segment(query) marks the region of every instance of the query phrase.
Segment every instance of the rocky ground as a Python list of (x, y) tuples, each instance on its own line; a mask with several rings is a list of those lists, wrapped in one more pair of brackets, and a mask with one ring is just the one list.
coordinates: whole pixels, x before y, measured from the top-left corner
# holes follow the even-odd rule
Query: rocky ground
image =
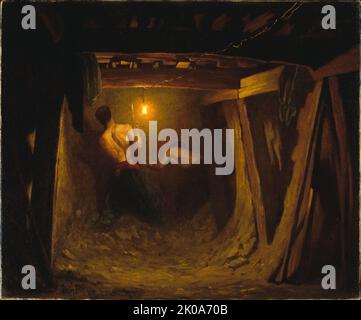
[(115, 220), (98, 220), (91, 223), (80, 232), (73, 232), (67, 238), (64, 246), (55, 261), (57, 288), (50, 296), (65, 298), (96, 298), (133, 299), (150, 298), (154, 299), (173, 298), (214, 298), (223, 299), (227, 298), (242, 299), (268, 298), (327, 297), (318, 284), (304, 287), (288, 285), (277, 286), (258, 280), (252, 280), (247, 277), (242, 278), (242, 267), (233, 265), (231, 261), (221, 265), (211, 263), (215, 250), (211, 242), (217, 235), (215, 223), (209, 214), (209, 207), (207, 203), (193, 218), (169, 222), (162, 226), (151, 226), (130, 215), (125, 215)]

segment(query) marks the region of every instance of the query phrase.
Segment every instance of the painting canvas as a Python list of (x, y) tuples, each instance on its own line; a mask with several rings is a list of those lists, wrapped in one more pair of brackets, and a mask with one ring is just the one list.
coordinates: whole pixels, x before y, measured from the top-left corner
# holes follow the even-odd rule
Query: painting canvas
[(156, 299), (354, 299), (359, 297), (359, 8), (358, 2), (188, 2), (36, 2), (27, 4), (4, 1), (2, 5), (1, 138), (1, 278), (3, 299), (110, 299), (115, 300)]

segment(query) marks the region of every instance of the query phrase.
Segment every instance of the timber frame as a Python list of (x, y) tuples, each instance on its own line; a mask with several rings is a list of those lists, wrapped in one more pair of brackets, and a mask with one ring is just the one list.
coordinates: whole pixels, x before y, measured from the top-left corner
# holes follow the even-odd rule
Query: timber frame
[[(341, 20), (335, 32), (325, 32), (319, 37), (311, 37), (301, 42), (299, 36), (303, 34), (303, 22), (306, 17), (306, 4), (295, 18), (295, 28), (289, 35), (279, 37), (270, 30), (266, 36), (254, 40), (255, 46), (245, 51), (250, 56), (265, 60), (204, 53), (189, 53), (191, 49), (200, 52), (217, 50), (229, 44), (227, 22), (234, 14), (233, 4), (229, 3), (230, 9), (219, 11), (218, 4), (215, 12), (204, 7), (199, 15), (192, 14), (189, 8), (184, 11), (169, 7), (177, 18), (186, 13), (194, 19), (165, 19), (162, 15), (156, 18), (165, 24), (156, 23), (146, 28), (142, 24), (141, 16), (145, 10), (132, 9), (135, 13), (120, 10), (118, 15), (112, 16), (123, 4), (109, 4), (108, 11), (92, 24), (99, 10), (86, 10), (81, 2), (69, 14), (66, 2), (60, 11), (45, 4), (36, 4), (40, 27), (34, 32), (23, 30), (17, 20), (22, 4), (6, 2), (3, 7), (3, 14), (10, 18), (3, 20), (3, 36), (4, 46), (2, 54), (4, 60), (3, 76), (4, 90), (2, 105), (4, 154), (3, 163), (4, 189), (12, 192), (3, 192), (3, 226), (20, 222), (23, 229), (2, 229), (3, 241), (20, 249), (25, 248), (22, 243), (30, 239), (32, 247), (30, 253), (36, 252), (37, 280), (52, 283), (52, 232), (54, 205), (54, 182), (56, 178), (57, 159), (63, 100), (65, 93), (63, 86), (68, 82), (69, 61), (80, 52), (95, 52), (102, 74), (103, 88), (146, 87), (182, 88), (207, 91), (202, 105), (208, 107), (215, 103), (226, 101), (228, 106), (238, 106), (244, 132), (247, 132), (247, 97), (277, 91), (279, 82), (268, 75), (290, 65), (285, 60), (302, 65), (307, 69), (315, 82), (328, 78), (329, 85), (337, 89), (338, 84), (334, 76), (359, 70), (359, 38), (348, 42), (349, 19)], [(26, 127), (18, 124), (18, 120), (35, 125), (35, 142), (31, 164), (32, 186), (32, 199), (25, 198), (27, 190), (18, 182), (24, 178), (22, 170), (30, 164), (21, 162), (23, 136), (18, 134)], [(15, 276), (17, 290), (20, 262), (27, 255), (19, 251), (3, 251), (3, 263), (9, 263), (7, 277), (3, 276), (3, 285)], [(263, 225), (264, 211), (261, 203), (255, 215), (260, 247), (267, 244)], [(337, 93), (332, 97), (335, 113), (344, 110)], [(341, 144), (346, 139), (343, 130), (338, 137), (340, 144), (348, 152), (346, 144)], [(237, 12), (247, 14), (252, 8), (247, 5)], [(349, 245), (350, 234), (346, 232), (344, 246)], [(262, 87), (252, 80), (265, 78)], [(345, 211), (346, 203), (344, 198), (340, 205), (341, 210)], [(284, 4), (279, 9), (272, 12), (276, 14), (283, 13)], [(340, 161), (342, 168), (350, 160), (346, 158)], [(252, 148), (249, 148), (247, 158), (252, 159)], [(169, 50), (182, 53), (155, 53)], [(152, 53), (133, 53), (148, 49)], [(333, 50), (329, 43), (338, 43)], [(32, 119), (27, 115), (36, 115), (38, 119)], [(251, 177), (257, 185), (257, 175)], [(258, 201), (257, 191), (252, 201)], [(347, 180), (340, 174), (339, 181)], [(30, 237), (25, 232), (25, 221)], [(346, 193), (341, 182), (339, 188)], [(239, 50), (230, 50), (230, 55)], [(118, 53), (124, 50), (132, 53)], [(253, 166), (248, 159), (247, 166)], [(175, 29), (176, 24), (181, 28)], [(92, 28), (98, 24), (99, 28)]]
[[(233, 102), (238, 106), (241, 126), (243, 133), (244, 143), (248, 145), (246, 157), (246, 165), (249, 177), (253, 203), (257, 203), (255, 210), (255, 220), (258, 236), (258, 247), (263, 248), (268, 247), (265, 217), (265, 211), (259, 186), (259, 174), (255, 164), (252, 138), (250, 132), (245, 99), (251, 96), (278, 91), (280, 78), (288, 64), (280, 62), (267, 62), (253, 59), (237, 58), (206, 54), (191, 54), (183, 55), (163, 53), (157, 54), (150, 53), (126, 55), (110, 53), (96, 53), (102, 76), (102, 88), (148, 87), (179, 88), (207, 91), (200, 105), (209, 106), (215, 103)], [(52, 114), (51, 144), (43, 145), (38, 142), (36, 146), (36, 154), (40, 154), (38, 149), (43, 148), (42, 155), (49, 154), (43, 159), (38, 159), (39, 178), (34, 183), (32, 209), (40, 214), (35, 219), (41, 225), (47, 224), (38, 220), (49, 216), (45, 213), (53, 211), (52, 182), (54, 178), (56, 163), (56, 147), (59, 135), (60, 111)], [(326, 77), (358, 70), (359, 65), (358, 56), (358, 49), (354, 48), (345, 54), (333, 60), (327, 65), (315, 71), (305, 66), (315, 82)], [(43, 249), (46, 267), (51, 275), (51, 244)], [(51, 231), (42, 228), (39, 235), (43, 243), (48, 243)], [(46, 171), (42, 167), (43, 163), (47, 163)], [(41, 191), (45, 189), (49, 191), (45, 194)], [(48, 129), (49, 124), (45, 124)], [(49, 153), (44, 151), (49, 149)]]
[[(197, 90), (209, 90), (201, 102), (201, 106), (209, 106), (216, 103), (233, 102), (237, 105), (246, 152), (245, 156), (248, 175), (254, 205), (256, 226), (257, 230), (259, 248), (268, 247), (265, 212), (260, 185), (260, 178), (256, 164), (253, 144), (247, 112), (246, 98), (257, 95), (278, 91), (280, 87), (280, 79), (289, 64), (281, 62), (267, 62), (259, 60), (210, 54), (192, 53), (188, 54), (154, 53), (121, 54), (108, 52), (109, 53), (96, 53), (102, 76), (102, 88), (142, 87), (147, 88), (183, 88)], [(313, 70), (307, 66), (303, 66), (309, 74), (312, 82), (316, 82), (332, 75), (346, 73), (358, 70), (359, 66), (358, 55), (358, 48), (353, 48), (317, 70)]]

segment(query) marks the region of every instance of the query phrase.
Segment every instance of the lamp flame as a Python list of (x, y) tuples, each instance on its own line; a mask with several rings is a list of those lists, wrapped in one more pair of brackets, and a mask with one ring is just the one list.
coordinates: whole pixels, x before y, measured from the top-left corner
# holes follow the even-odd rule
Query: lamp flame
[(148, 113), (148, 106), (144, 104), (143, 106), (142, 104), (142, 115), (147, 115)]

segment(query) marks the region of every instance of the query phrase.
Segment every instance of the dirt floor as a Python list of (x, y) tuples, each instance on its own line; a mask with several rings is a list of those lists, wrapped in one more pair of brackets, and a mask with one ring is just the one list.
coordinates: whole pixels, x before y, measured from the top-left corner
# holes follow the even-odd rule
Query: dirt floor
[(313, 297), (334, 298), (336, 293), (322, 291), (319, 284), (302, 286), (292, 285), (274, 285), (242, 273), (242, 267), (250, 263), (247, 259), (235, 264), (231, 261), (221, 264), (213, 262), (212, 257), (215, 253), (215, 248), (211, 245), (217, 234), (216, 224), (209, 213), (209, 204), (205, 204), (193, 218), (169, 222), (162, 226), (151, 226), (130, 215), (124, 215), (117, 219), (95, 219), (80, 232), (70, 233), (55, 262), (57, 289), (50, 295), (59, 298), (100, 298), (123, 299), (164, 299), (168, 298), (191, 299), (252, 299), (275, 298), (309, 298)]

